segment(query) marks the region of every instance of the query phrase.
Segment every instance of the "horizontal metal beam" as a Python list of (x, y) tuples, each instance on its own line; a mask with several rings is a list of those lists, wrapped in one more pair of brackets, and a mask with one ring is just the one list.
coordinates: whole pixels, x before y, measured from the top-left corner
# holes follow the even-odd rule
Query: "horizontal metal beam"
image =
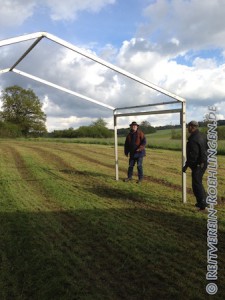
[(162, 114), (177, 113), (181, 113), (182, 111), (182, 109), (172, 109), (168, 110), (163, 110), (159, 111), (161, 110), (155, 111), (146, 111), (129, 113), (115, 114), (113, 115), (116, 117), (132, 116), (141, 115), (145, 115)]
[(114, 110), (115, 108), (111, 106), (104, 103), (102, 103), (89, 97), (87, 97), (81, 94), (68, 89), (62, 87), (58, 85), (48, 81), (32, 75), (14, 68), (12, 71), (13, 72), (23, 76), (34, 80), (39, 82), (57, 89), (62, 91), (73, 95), (90, 102), (94, 103), (111, 110)]
[(151, 104), (141, 105), (134, 106), (124, 107), (120, 107), (115, 109), (116, 111), (120, 110), (131, 109), (136, 108), (140, 108), (152, 106), (166, 105), (171, 104), (178, 104), (178, 102), (176, 101), (171, 101), (169, 102), (163, 102)]

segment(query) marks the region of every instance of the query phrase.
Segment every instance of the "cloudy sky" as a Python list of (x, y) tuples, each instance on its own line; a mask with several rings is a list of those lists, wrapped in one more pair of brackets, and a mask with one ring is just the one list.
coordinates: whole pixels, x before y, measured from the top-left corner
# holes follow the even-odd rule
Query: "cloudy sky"
[[(47, 32), (137, 76), (186, 99), (187, 103), (187, 121), (194, 119), (202, 121), (207, 113), (209, 105), (217, 106), (217, 119), (225, 119), (225, 30), (224, 21), (225, 11), (224, 0), (125, 0), (1, 0), (0, 21), (0, 40), (37, 32)], [(108, 105), (115, 107), (141, 105), (171, 101), (171, 99), (82, 56), (47, 39), (43, 39), (34, 49), (16, 68), (20, 70), (42, 78)], [(111, 129), (113, 112), (108, 109), (31, 80), (11, 72), (0, 75), (0, 90), (12, 85), (17, 84), (25, 88), (32, 88), (43, 104), (43, 109), (47, 115), (47, 127), (49, 131), (71, 127), (76, 128), (82, 125), (89, 125), (99, 117), (103, 117)], [(28, 41), (0, 48), (0, 69), (9, 68), (34, 41)], [(180, 120), (177, 114), (119, 118), (119, 127), (125, 127), (133, 120), (140, 122), (147, 119), (153, 126), (169, 124), (178, 124)], [(179, 108), (179, 104), (174, 106), (164, 105), (160, 109)], [(151, 107), (153, 111), (159, 107)]]

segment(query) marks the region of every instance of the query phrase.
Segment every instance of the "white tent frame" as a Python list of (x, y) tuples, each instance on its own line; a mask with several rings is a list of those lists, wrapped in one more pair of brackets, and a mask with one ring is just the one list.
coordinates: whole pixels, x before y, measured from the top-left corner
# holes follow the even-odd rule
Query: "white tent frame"
[[(186, 150), (185, 152), (186, 144), (186, 101), (185, 99), (166, 90), (116, 66), (91, 54), (86, 51), (51, 34), (46, 32), (35, 32), (37, 33), (28, 34), (3, 40), (0, 41), (0, 47), (23, 42), (30, 40), (34, 40), (34, 41), (13, 65), (5, 69), (0, 69), (0, 75), (8, 72), (12, 72), (39, 82), (78, 97), (82, 99), (96, 104), (111, 110), (113, 111), (114, 123), (115, 153), (115, 166), (116, 180), (119, 180), (118, 148), (117, 131), (117, 117), (140, 115), (165, 114), (170, 113), (180, 113), (180, 120), (182, 127), (182, 160), (181, 164), (182, 180), (182, 199), (183, 203), (186, 203), (186, 174), (182, 172), (182, 167), (186, 160)], [(63, 87), (43, 79), (22, 71), (16, 68), (19, 64), (35, 47), (43, 38), (45, 38), (58, 44), (81, 55), (133, 80), (173, 99), (174, 101), (151, 104), (116, 108), (89, 97)], [(149, 111), (145, 111), (122, 113), (119, 111), (126, 109), (132, 109), (171, 104), (180, 103), (182, 108), (176, 109)]]

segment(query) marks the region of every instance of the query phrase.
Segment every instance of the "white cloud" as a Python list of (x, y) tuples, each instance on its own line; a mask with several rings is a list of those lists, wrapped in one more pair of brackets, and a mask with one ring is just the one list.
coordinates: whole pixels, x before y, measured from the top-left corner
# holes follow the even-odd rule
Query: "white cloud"
[[(198, 49), (204, 47), (225, 47), (225, 30), (224, 23), (225, 7), (221, 1), (215, 1), (207, 0), (203, 1), (195, 0), (188, 1), (178, 0), (171, 1), (163, 0), (158, 0), (151, 4), (145, 9), (146, 23), (140, 28), (139, 35), (149, 36), (151, 40), (157, 41), (162, 52), (168, 50), (175, 52), (177, 51), (193, 49)], [(179, 49), (176, 43), (174, 44), (175, 40), (179, 41)]]
[[(134, 39), (124, 42), (115, 59), (118, 65), (135, 74), (165, 89), (181, 96), (187, 99), (187, 106), (190, 111), (198, 110), (203, 119), (205, 109), (208, 104), (215, 102), (219, 103), (223, 101), (225, 97), (225, 93), (223, 87), (225, 84), (225, 65), (219, 65), (212, 59), (196, 58), (191, 66), (182, 65), (162, 54), (158, 53), (150, 43), (142, 39)], [(73, 52), (52, 44), (48, 43), (39, 47), (37, 51), (29, 55), (21, 65), (23, 70), (35, 75), (92, 98), (116, 107), (137, 105), (151, 103), (151, 89), (141, 86), (133, 81), (83, 57)], [(88, 118), (107, 117), (111, 113), (97, 106), (75, 97), (69, 96), (63, 92), (34, 83), (35, 90), (43, 101), (43, 108), (48, 117), (48, 127), (56, 129), (57, 125), (74, 127), (78, 121), (82, 122), (84, 117)], [(170, 123), (170, 115), (160, 117), (160, 122), (165, 122)], [(152, 116), (149, 119), (150, 123), (159, 125), (159, 119)], [(56, 120), (56, 116), (59, 118), (54, 128), (52, 121)], [(154, 102), (158, 99), (153, 97)], [(194, 117), (193, 113), (190, 114)]]
[(1, 2), (0, 17), (0, 24), (1, 28), (4, 27), (9, 27), (20, 26), (26, 20), (33, 15), (34, 11), (35, 8), (38, 2), (37, 0), (22, 0), (24, 1), (16, 0), (2, 0)]
[(93, 120), (92, 118), (82, 117), (80, 118), (75, 116), (71, 116), (67, 118), (57, 118), (55, 117), (47, 118), (46, 126), (49, 132), (51, 132), (55, 130), (72, 128), (76, 129), (80, 127), (81, 126), (87, 126), (91, 124)]
[(13, 27), (22, 25), (27, 19), (35, 15), (37, 9), (41, 9), (43, 12), (47, 7), (50, 11), (50, 16), (52, 20), (57, 21), (72, 21), (76, 19), (78, 12), (85, 11), (96, 13), (98, 12), (107, 5), (114, 4), (116, 0), (59, 0), (1, 0), (0, 19), (0, 27)]
[(78, 12), (81, 11), (98, 12), (106, 5), (115, 3), (115, 0), (63, 0), (65, 1), (57, 0), (48, 0), (44, 2), (46, 3), (47, 1), (47, 5), (50, 7), (51, 13), (51, 18), (56, 21), (61, 20), (74, 20), (76, 17)]
[(216, 112), (217, 120), (225, 119), (225, 101), (221, 101), (223, 102), (218, 102), (213, 105), (216, 107)]
[[(89, 50), (94, 55), (96, 49), (103, 59), (114, 63), (118, 66), (163, 88), (187, 99), (188, 118), (200, 120), (204, 118), (208, 105), (214, 103), (218, 105), (218, 115), (224, 117), (225, 86), (225, 31), (224, 24), (225, 6), (221, 5), (220, 1), (178, 0), (169, 1), (165, 0), (158, 0), (149, 4), (145, 11), (146, 23), (140, 27), (137, 37), (124, 40), (121, 47), (111, 44), (113, 38), (109, 37), (110, 43), (100, 46), (100, 40), (90, 41)], [(116, 107), (131, 105), (145, 104), (157, 100), (159, 95), (144, 87), (94, 62), (84, 58), (79, 55), (48, 42), (31, 52), (19, 66), (23, 70), (77, 92)], [(3, 28), (19, 26), (35, 14), (35, 9), (42, 8), (43, 18), (47, 8), (51, 18), (55, 21), (73, 21), (81, 11), (98, 12), (106, 6), (114, 4), (117, 0), (66, 0), (62, 1), (56, 0), (23, 0), (3, 0), (1, 4), (0, 17), (0, 24)], [(88, 122), (92, 118), (103, 117), (111, 121), (111, 113), (97, 106), (53, 89), (27, 80), (27, 86), (34, 88), (40, 98), (43, 99), (44, 109), (48, 117), (49, 128), (71, 127)], [(12, 49), (1, 49), (1, 67), (8, 67), (8, 61), (12, 62), (14, 57), (18, 58), (21, 52), (19, 45), (14, 45)], [(25, 86), (25, 81), (13, 74), (7, 75), (3, 74), (0, 83), (2, 87), (21, 82)], [(170, 123), (172, 119), (168, 116), (152, 116), (148, 118), (149, 122), (157, 125)], [(218, 60), (218, 53), (212, 54), (210, 58), (201, 54), (201, 50), (206, 50), (218, 48), (222, 51)], [(132, 118), (121, 118), (120, 122), (125, 126), (132, 121)], [(142, 117), (137, 117), (138, 122), (142, 121)], [(112, 121), (108, 122), (113, 126)]]
[(43, 101), (42, 100), (43, 105), (42, 108), (45, 113), (45, 114), (49, 115), (53, 113), (55, 115), (59, 114), (61, 113), (61, 109), (60, 106), (55, 103), (49, 99), (48, 95), (45, 95)]
[[(168, 56), (165, 56), (155, 51), (149, 45), (149, 51), (144, 50), (138, 46), (139, 43), (143, 43), (143, 41), (132, 39), (130, 42), (126, 41), (123, 45), (119, 54), (118, 59), (119, 63), (128, 70), (153, 83), (190, 100), (203, 101), (207, 99), (217, 100), (225, 98), (225, 93), (224, 89), (225, 81), (225, 64), (219, 65), (217, 63), (214, 59), (206, 59), (198, 57), (193, 61), (193, 65), (191, 66), (182, 65), (173, 60), (168, 59)], [(136, 51), (133, 50), (135, 44)]]

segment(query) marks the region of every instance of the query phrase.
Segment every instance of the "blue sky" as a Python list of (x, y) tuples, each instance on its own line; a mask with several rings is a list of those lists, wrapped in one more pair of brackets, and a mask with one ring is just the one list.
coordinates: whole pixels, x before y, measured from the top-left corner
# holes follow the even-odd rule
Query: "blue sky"
[[(0, 15), (0, 40), (12, 37), (40, 31), (46, 31), (89, 52), (102, 58), (134, 74), (182, 97), (187, 100), (187, 121), (194, 119), (201, 121), (208, 112), (208, 105), (217, 106), (217, 119), (225, 119), (225, 36), (224, 16), (225, 10), (222, 0), (215, 1), (209, 0), (202, 1), (196, 0), (159, 0), (155, 1), (139, 0), (62, 0), (2, 0)], [(73, 53), (50, 43), (44, 42), (20, 64), (20, 69), (108, 104), (117, 107), (152, 103), (159, 95), (148, 90), (110, 71), (95, 63), (88, 61)], [(112, 113), (104, 109), (81, 100), (10, 73), (0, 75), (0, 90), (10, 85), (18, 84), (26, 88), (32, 88), (39, 97), (43, 104), (43, 108), (47, 115), (47, 126), (49, 131), (57, 129), (88, 125), (99, 117), (103, 117), (112, 128)], [(20, 44), (0, 48), (0, 69), (4, 68), (17, 57), (25, 45)], [(172, 115), (161, 115), (159, 116), (141, 116), (134, 118), (139, 122), (147, 119), (152, 125), (179, 124), (179, 117)], [(124, 127), (135, 117), (120, 118), (119, 126)]]

